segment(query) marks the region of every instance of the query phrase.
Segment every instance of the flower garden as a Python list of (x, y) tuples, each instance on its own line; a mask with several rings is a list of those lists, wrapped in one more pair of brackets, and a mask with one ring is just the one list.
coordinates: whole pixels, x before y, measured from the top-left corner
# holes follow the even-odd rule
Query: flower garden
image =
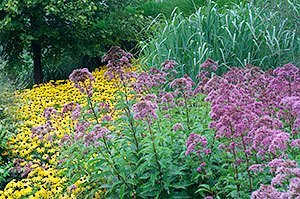
[(202, 69), (195, 82), (187, 75), (177, 78), (176, 61), (166, 60), (160, 69), (152, 68), (148, 71), (139, 71), (138, 67), (131, 64), (132, 55), (117, 47), (113, 47), (104, 57), (109, 65), (92, 73), (85, 69), (76, 69), (70, 76), (70, 80), (54, 81), (28, 89), (16, 92), (19, 102), (19, 108), (16, 113), (22, 122), (18, 127), (18, 133), (7, 142), (9, 156), (15, 157), (11, 171), (15, 176), (0, 193), (1, 198), (106, 198), (221, 198), (300, 198), (300, 138), (299, 134), (300, 122), (300, 69), (290, 63), (271, 71), (264, 72), (257, 67), (249, 65), (244, 68), (232, 68), (221, 76), (215, 75), (219, 64), (209, 58), (201, 65)]
[[(91, 0), (53, 1), (7, 0), (0, 3), (0, 54), (0, 199), (72, 199), (103, 198), (212, 199), (300, 199), (300, 53), (299, 22), (300, 4), (295, 0), (290, 0), (285, 4), (279, 1), (226, 1), (178, 0), (163, 1), (108, 1)], [(16, 36), (21, 27), (21, 37), (9, 38), (13, 30)], [(21, 23), (16, 16), (23, 16), (25, 25), (15, 23)], [(48, 20), (33, 20), (35, 15)], [(21, 49), (22, 53), (15, 56), (14, 52)], [(27, 21), (28, 9), (32, 12)], [(62, 30), (53, 29), (57, 24)], [(45, 13), (39, 11), (45, 5)], [(17, 62), (14, 57), (20, 57), (21, 61)], [(30, 30), (26, 32), (27, 24)], [(68, 36), (61, 32), (68, 32)]]

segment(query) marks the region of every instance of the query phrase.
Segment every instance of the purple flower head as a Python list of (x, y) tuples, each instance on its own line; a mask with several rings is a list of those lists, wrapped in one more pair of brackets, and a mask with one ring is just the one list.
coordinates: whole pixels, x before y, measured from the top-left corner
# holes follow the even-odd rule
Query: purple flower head
[(75, 189), (76, 191), (77, 186), (73, 184), (69, 187), (69, 192), (72, 193)]
[(77, 69), (73, 71), (69, 77), (69, 78), (73, 83), (74, 81), (74, 86), (79, 89), (79, 91), (83, 93), (89, 95), (87, 96), (92, 96), (93, 92), (93, 82), (95, 82), (95, 78), (93, 76), (88, 70), (87, 68), (82, 68), (84, 69)]
[(201, 171), (202, 173), (202, 167), (199, 167), (195, 170), (200, 173)]
[(294, 123), (292, 129), (292, 133), (295, 134), (299, 134), (300, 130), (300, 117), (298, 118), (294, 121)]
[(206, 166), (206, 164), (207, 163), (203, 162), (198, 166), (200, 167), (197, 167), (196, 171), (200, 173), (201, 172), (203, 171)]
[(289, 134), (286, 133), (279, 130), (270, 129), (264, 126), (252, 131), (249, 135), (253, 138), (252, 141), (252, 148), (256, 150), (258, 153), (258, 155), (263, 156), (269, 152), (276, 154), (278, 150), (279, 152), (283, 152), (285, 151), (287, 146), (287, 142), (289, 141)]
[(262, 172), (264, 168), (266, 165), (264, 164), (254, 164), (252, 165), (247, 169), (254, 172)]
[(206, 148), (208, 143), (207, 144), (207, 139), (204, 137), (200, 135), (195, 133), (191, 133), (186, 142), (186, 146), (187, 148), (185, 155), (188, 155), (194, 151), (195, 151), (196, 146), (199, 144), (199, 146), (201, 149)]
[(290, 145), (291, 145), (291, 147), (295, 148), (299, 148), (300, 150), (300, 139), (296, 139), (292, 141)]
[(121, 49), (120, 47), (116, 46), (112, 46), (108, 52), (103, 56), (102, 61), (103, 62), (107, 62), (107, 66), (108, 68), (105, 74), (105, 76), (108, 76), (109, 78), (110, 79), (119, 78), (122, 80), (129, 79), (133, 77), (134, 75), (133, 76), (131, 75), (128, 76), (126, 69), (132, 67), (132, 65), (130, 62), (130, 61), (133, 57), (133, 55)]
[(77, 104), (75, 108), (72, 112), (72, 117), (71, 115), (72, 120), (78, 120), (79, 116), (80, 118), (81, 110), (82, 108), (80, 104)]
[(118, 46), (112, 46), (107, 53), (103, 56), (102, 61), (103, 62), (113, 61), (112, 62), (112, 67), (116, 67), (121, 65), (120, 64), (119, 62), (123, 63), (125, 62), (129, 62), (129, 59), (133, 58), (133, 56), (132, 54), (125, 51)]
[(50, 116), (57, 115), (58, 114), (57, 110), (55, 108), (51, 107), (49, 108), (45, 108), (44, 113), (44, 117), (48, 120), (52, 117)]
[(209, 67), (212, 71), (216, 71), (218, 68), (218, 63), (209, 58), (205, 61), (205, 62), (201, 64), (201, 68), (204, 69), (209, 69)]
[(158, 97), (154, 94), (148, 94), (144, 96), (141, 98), (141, 100), (146, 101), (150, 101), (155, 102), (157, 98)]
[(138, 75), (137, 75), (135, 83), (133, 85), (134, 90), (135, 90), (140, 93), (147, 92), (153, 87), (158, 86), (159, 86), (165, 83), (166, 79), (167, 78), (165, 78), (167, 74), (166, 73), (161, 71), (156, 68), (152, 68), (148, 71), (150, 72), (143, 72)]
[(50, 132), (55, 130), (56, 129), (52, 126), (52, 122), (49, 120), (44, 124), (36, 127), (32, 127), (31, 131), (32, 135), (32, 137), (37, 137), (41, 140), (45, 138), (48, 138), (50, 136)]
[(271, 181), (271, 185), (270, 186), (264, 185), (261, 186), (260, 189), (254, 192), (253, 193), (251, 198), (296, 198), (300, 197), (300, 169), (296, 161), (280, 159), (275, 159), (268, 163), (268, 165), (271, 173), (275, 174), (275, 175)]
[(177, 123), (173, 125), (173, 130), (175, 131), (184, 130), (184, 128), (182, 124), (181, 123)]
[(278, 191), (278, 190), (271, 186), (263, 185), (261, 185), (260, 189), (253, 192), (251, 196), (251, 199), (262, 199), (271, 198), (269, 199), (274, 198), (274, 199), (277, 198), (281, 198), (282, 194), (282, 193)]
[(151, 76), (153, 84), (153, 86), (159, 86), (165, 83), (166, 81), (166, 79), (167, 73), (163, 72), (164, 71), (159, 70), (156, 68), (151, 68), (149, 71), (149, 73)]
[(102, 117), (101, 121), (104, 122), (108, 122), (112, 120), (112, 117), (110, 115), (106, 115)]
[(300, 198), (300, 177), (296, 178), (292, 178), (290, 181), (289, 188), (290, 197), (291, 196), (295, 198)]
[(152, 122), (150, 121), (154, 118), (155, 120), (157, 117), (156, 111), (158, 107), (156, 103), (149, 100), (141, 100), (141, 101), (133, 105), (134, 119), (144, 119), (148, 121), (148, 122)]
[(84, 136), (84, 142), (85, 146), (93, 145), (95, 146), (99, 145), (99, 139), (109, 139), (110, 137), (110, 130), (105, 127), (101, 127), (100, 125), (95, 125), (93, 130)]
[(169, 119), (171, 118), (171, 115), (170, 114), (166, 114), (164, 117), (164, 118)]
[(74, 110), (76, 106), (77, 105), (73, 102), (69, 102), (71, 103), (64, 104), (63, 109), (62, 107), (62, 112), (63, 114)]
[(168, 71), (174, 69), (174, 67), (178, 65), (178, 63), (173, 60), (167, 60), (165, 61), (161, 64), (163, 72), (164, 71)]
[(209, 72), (207, 71), (202, 71), (195, 77), (198, 79), (204, 79), (208, 77), (209, 77)]
[(174, 94), (171, 92), (164, 92), (166, 93), (162, 93), (161, 97), (161, 101), (164, 103), (174, 104)]
[(69, 134), (65, 134), (67, 135), (64, 135), (60, 141), (61, 146), (65, 144), (67, 144), (71, 145), (72, 142), (71, 137)]
[(289, 133), (281, 132), (283, 133), (279, 133), (275, 136), (274, 137), (272, 141), (270, 146), (269, 147), (268, 151), (274, 154), (276, 154), (276, 152), (277, 150), (281, 152), (282, 152), (286, 151), (287, 147), (287, 143), (288, 143), (290, 139), (290, 135)]
[(134, 90), (136, 90), (138, 92), (143, 93), (141, 92), (147, 91), (153, 87), (153, 83), (152, 78), (150, 74), (146, 72), (143, 72), (139, 74), (134, 84), (133, 85)]
[(295, 78), (299, 77), (300, 73), (299, 68), (292, 64), (287, 64), (282, 67), (280, 67), (274, 70), (273, 73), (275, 75), (278, 77), (281, 77), (289, 81), (293, 81)]
[[(75, 126), (75, 132), (79, 135), (84, 134), (87, 129), (91, 126), (91, 123), (86, 121), (79, 121), (81, 122), (77, 122)], [(80, 137), (82, 136), (78, 136)]]
[(170, 83), (170, 87), (177, 90), (174, 91), (176, 92), (174, 93), (182, 92), (183, 94), (188, 96), (192, 94), (192, 90), (195, 83), (193, 81), (189, 76), (185, 75), (184, 77), (180, 78), (178, 78), (174, 80)]

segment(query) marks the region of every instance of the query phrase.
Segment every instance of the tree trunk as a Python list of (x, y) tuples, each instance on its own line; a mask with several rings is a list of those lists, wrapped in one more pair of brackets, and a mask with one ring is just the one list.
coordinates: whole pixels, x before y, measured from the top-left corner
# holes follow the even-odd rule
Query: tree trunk
[(34, 82), (35, 84), (39, 84), (42, 83), (43, 79), (42, 66), (41, 58), (42, 59), (41, 51), (41, 47), (39, 43), (36, 41), (32, 41), (31, 44), (33, 54), (34, 68)]

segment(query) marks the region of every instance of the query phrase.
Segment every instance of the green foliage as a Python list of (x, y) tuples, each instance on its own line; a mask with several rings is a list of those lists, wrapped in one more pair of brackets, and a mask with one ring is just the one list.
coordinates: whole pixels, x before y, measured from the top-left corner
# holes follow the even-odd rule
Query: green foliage
[(24, 1), (6, 0), (1, 2), (0, 9), (2, 14), (0, 32), (2, 40), (0, 41), (4, 48), (4, 53), (11, 55), (12, 53), (21, 54), (25, 50), (30, 51), (30, 45), (31, 41), (36, 40), (40, 43), (41, 46), (47, 49), (44, 53), (48, 56), (51, 54), (56, 55), (60, 53), (65, 49), (74, 47), (80, 44), (79, 38), (82, 38), (82, 35), (87, 29), (91, 15), (98, 9), (94, 3), (90, 1), (68, 1), (67, 3), (63, 1), (54, 1), (50, 0), (46, 1)]
[[(11, 77), (15, 79), (19, 88), (30, 87), (33, 83), (33, 62), (30, 41), (38, 39), (44, 49), (42, 53), (43, 57), (42, 61), (43, 67), (44, 82), (53, 79), (62, 79), (67, 78), (71, 71), (80, 67), (86, 67), (93, 69), (101, 64), (101, 56), (113, 45), (118, 45), (125, 49), (130, 50), (136, 54), (139, 50), (137, 44), (139, 40), (145, 40), (147, 36), (145, 31), (154, 17), (161, 14), (169, 17), (175, 6), (187, 15), (195, 11), (199, 6), (206, 5), (206, 1), (202, 0), (198, 0), (194, 1), (190, 0), (179, 1), (175, 0), (169, 1), (127, 1), (123, 1), (109, 0), (104, 2), (91, 0), (80, 3), (73, 1), (65, 5), (60, 1), (42, 1), (29, 2), (8, 1), (4, 1), (0, 9), (0, 19), (5, 25), (1, 27), (0, 34), (3, 39), (0, 43), (4, 48), (1, 54), (5, 54), (8, 64), (4, 71), (9, 71)], [(36, 22), (41, 24), (39, 30), (34, 30), (29, 19), (32, 16), (39, 19), (43, 14), (45, 21), (41, 18)], [(227, 1), (218, 0), (220, 7), (229, 3)], [(14, 27), (9, 25), (11, 20)], [(46, 11), (42, 11), (44, 6)], [(229, 2), (237, 2), (233, 0)], [(93, 10), (96, 6), (97, 10)]]
[(295, 30), (289, 28), (284, 20), (279, 16), (278, 12), (274, 13), (262, 8), (256, 7), (250, 4), (240, 4), (227, 8), (221, 12), (216, 5), (212, 4), (201, 8), (195, 13), (188, 17), (184, 17), (182, 13), (174, 11), (171, 21), (166, 21), (153, 27), (153, 37), (141, 43), (142, 47), (142, 53), (146, 67), (160, 67), (160, 63), (168, 59), (173, 59), (179, 63), (180, 75), (188, 74), (194, 79), (199, 72), (200, 66), (207, 58), (211, 58), (219, 62), (221, 66), (221, 72), (232, 66), (242, 67), (248, 63), (259, 66), (264, 69), (275, 68), (283, 63), (292, 62), (299, 63), (300, 49), (300, 39)]
[(1, 76), (0, 74), (0, 85), (1, 83), (0, 92), (0, 189), (2, 189), (4, 185), (8, 182), (8, 178), (10, 177), (9, 169), (13, 166), (10, 159), (8, 155), (7, 146), (7, 142), (9, 137), (15, 132), (16, 126), (16, 121), (13, 115), (13, 111), (14, 97), (13, 93), (14, 89), (11, 83), (7, 77), (2, 74)]
[(286, 21), (286, 25), (289, 29), (294, 30), (295, 30), (298, 35), (300, 34), (300, 23), (299, 19), (300, 15), (300, 2), (297, 0), (289, 0), (285, 1), (277, 0), (267, 0), (261, 1), (263, 0), (256, 0), (258, 1), (253, 1), (255, 2), (255, 6), (262, 7), (269, 12), (277, 13), (278, 17), (276, 20), (279, 20)]
[[(14, 75), (19, 74), (15, 66), (22, 66), (24, 59), (21, 58), (24, 52), (32, 57), (34, 56), (38, 59), (46, 63), (50, 60), (59, 60), (61, 56), (66, 53), (73, 56), (80, 54), (85, 51), (83, 44), (87, 48), (87, 42), (85, 42), (92, 34), (89, 33), (90, 22), (96, 10), (102, 11), (103, 6), (97, 4), (93, 1), (55, 1), (51, 0), (45, 1), (27, 1), (5, 0), (0, 3), (0, 35), (1, 39), (0, 44), (3, 48), (2, 53), (7, 57), (5, 58), (9, 61), (6, 70), (10, 72)], [(34, 45), (41, 49), (40, 53), (39, 50), (35, 50)], [(35, 67), (42, 68), (38, 66), (35, 62)], [(41, 57), (38, 56), (41, 53)], [(35, 75), (37, 72), (35, 69)]]
[(97, 32), (95, 43), (99, 45), (97, 50), (98, 50), (97, 54), (102, 56), (111, 46), (117, 45), (123, 48), (128, 50), (132, 50), (136, 46), (137, 42), (137, 37), (140, 33), (140, 32), (146, 24), (149, 24), (148, 19), (144, 16), (140, 10), (137, 10), (136, 6), (130, 5), (131, 6), (124, 7), (116, 11), (112, 11), (107, 15), (98, 19), (93, 25), (93, 32)]
[[(148, 1), (140, 6), (140, 9), (143, 10), (144, 16), (150, 16), (154, 18), (161, 14), (167, 17), (169, 17), (172, 13), (174, 9), (175, 8), (176, 8), (181, 12), (182, 12), (184, 16), (187, 16), (195, 12), (199, 7), (206, 6), (208, 1), (206, 0), (163, 0), (159, 1), (151, 0), (153, 1)], [(230, 4), (237, 3), (241, 2), (241, 0), (217, 0), (213, 2), (215, 2), (218, 4), (219, 8), (221, 8)]]
[[(202, 95), (190, 100), (190, 122), (198, 125), (192, 126), (189, 131), (186, 121), (186, 111), (185, 107), (178, 107), (164, 111), (162, 110), (158, 113), (159, 119), (149, 126), (144, 121), (133, 120), (131, 109), (136, 100), (126, 101), (126, 93), (120, 92), (119, 101), (116, 106), (117, 110), (123, 112), (124, 115), (111, 122), (104, 122), (101, 126), (114, 126), (110, 139), (106, 139), (107, 145), (103, 142), (98, 146), (84, 144), (84, 139), (79, 140), (71, 145), (66, 145), (61, 156), (63, 160), (62, 168), (68, 168), (64, 174), (71, 179), (70, 186), (81, 178), (86, 177), (86, 181), (84, 186), (89, 186), (90, 190), (86, 190), (81, 193), (81, 197), (93, 196), (94, 193), (100, 190), (106, 190), (106, 196), (113, 198), (117, 197), (122, 198), (134, 197), (143, 198), (153, 197), (172, 198), (188, 198), (200, 196), (195, 193), (199, 176), (194, 173), (197, 163), (186, 157), (184, 153), (186, 149), (185, 143), (190, 131), (201, 133), (205, 132), (209, 133), (208, 126), (210, 119), (206, 116), (209, 112), (209, 104), (205, 102)], [(176, 123), (182, 123), (185, 129), (178, 131), (174, 131), (172, 126)], [(94, 117), (92, 114), (83, 113), (82, 118)], [(172, 119), (163, 119), (166, 114), (171, 114)], [(99, 118), (104, 113), (95, 111), (99, 114)], [(184, 100), (179, 97), (178, 102)], [(95, 108), (95, 110), (101, 110), (101, 108)], [(210, 133), (211, 137), (214, 135)]]

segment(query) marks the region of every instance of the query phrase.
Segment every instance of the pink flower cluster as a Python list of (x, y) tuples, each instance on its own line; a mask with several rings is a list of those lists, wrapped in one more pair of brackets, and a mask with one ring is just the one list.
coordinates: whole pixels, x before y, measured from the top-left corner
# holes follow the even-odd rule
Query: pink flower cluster
[[(241, 151), (249, 162), (251, 158), (262, 161), (261, 164), (257, 164), (250, 166), (249, 170), (256, 171), (263, 171), (265, 161), (271, 161), (270, 157), (276, 158), (268, 165), (271, 169), (275, 167), (271, 165), (277, 165), (274, 171), (275, 175), (270, 186), (262, 185), (260, 189), (252, 194), (252, 198), (294, 198), (299, 197), (296, 193), (300, 194), (299, 185), (299, 167), (295, 162), (281, 159), (276, 159), (280, 157), (287, 157), (287, 153), (289, 148), (299, 149), (300, 142), (298, 137), (300, 124), (300, 72), (298, 68), (290, 63), (273, 71), (263, 72), (259, 68), (248, 65), (246, 68), (233, 68), (226, 73), (221, 77), (215, 76), (208, 80), (203, 79), (204, 83), (200, 82), (197, 89), (207, 95), (206, 100), (211, 102), (212, 108), (210, 113), (212, 120), (210, 127), (216, 130), (216, 138), (221, 139), (223, 143), (222, 148), (232, 153), (236, 153), (236, 151)], [(289, 183), (289, 192), (283, 193), (276, 189), (276, 186), (281, 186), (285, 183)], [(292, 162), (293, 169), (289, 166), (281, 164), (289, 164)], [(292, 174), (297, 178), (289, 178)]]
[[(252, 193), (251, 198), (254, 199), (277, 198), (300, 198), (300, 169), (296, 161), (280, 159), (277, 158), (272, 160), (272, 161), (268, 163), (268, 167), (269, 167), (271, 172), (275, 175), (271, 181), (271, 185), (261, 185), (260, 189), (257, 190)], [(277, 187), (281, 187), (280, 189)]]
[(156, 103), (153, 99), (153, 94), (152, 96), (151, 94), (150, 99), (146, 97), (145, 97), (140, 101), (133, 105), (132, 110), (133, 108), (134, 118), (135, 119), (140, 119), (145, 120), (149, 122), (153, 121), (151, 120), (153, 119), (157, 119), (157, 115), (156, 112), (158, 107)]
[(191, 78), (189, 76), (185, 75), (184, 77), (180, 78), (178, 78), (174, 80), (170, 83), (170, 87), (174, 89), (175, 89), (174, 94), (176, 95), (181, 94), (187, 97), (192, 96), (193, 94), (193, 88), (195, 84)]
[(298, 107), (300, 92), (299, 69), (291, 64), (288, 64), (283, 67), (275, 70), (271, 73), (267, 73), (260, 71), (257, 67), (249, 66), (243, 69), (233, 68), (221, 77), (214, 77), (207, 82), (203, 88), (204, 92), (208, 95), (206, 99), (211, 102), (212, 106), (211, 116), (213, 120), (210, 126), (218, 132), (216, 134), (218, 138), (237, 139), (241, 139), (244, 143), (235, 145), (237, 146), (249, 149), (261, 156), (268, 154), (278, 155), (285, 152), (291, 139), (290, 138), (290, 133), (283, 131), (284, 124), (279, 120), (284, 118), (284, 122), (293, 125), (293, 132), (297, 132), (298, 127)]
[[(207, 151), (207, 148), (206, 148), (208, 144), (207, 139), (205, 137), (195, 133), (191, 133), (188, 138), (186, 142), (186, 145), (187, 149), (185, 155), (189, 155), (190, 153), (195, 152), (196, 152), (199, 156), (201, 152), (203, 152)], [(209, 154), (209, 151), (205, 153)]]
[[(25, 162), (25, 160), (20, 158), (16, 158), (15, 160), (14, 158), (12, 169), (11, 167), (9, 171), (12, 173), (17, 174), (17, 173), (20, 174), (21, 178), (23, 178), (27, 176), (30, 172), (34, 170), (32, 166), (35, 164), (41, 165), (42, 164), (38, 162), (34, 162), (30, 161), (26, 163)], [(23, 164), (25, 163), (25, 165)]]
[(137, 74), (136, 80), (133, 84), (133, 89), (140, 93), (147, 92), (149, 92), (151, 88), (160, 86), (166, 82), (166, 77), (168, 73), (163, 72), (155, 68), (151, 68), (149, 72), (143, 72), (138, 75)]
[(121, 80), (128, 79), (135, 76), (135, 73), (131, 73), (126, 71), (127, 68), (131, 68), (132, 66), (131, 61), (130, 61), (133, 57), (133, 55), (121, 49), (120, 47), (116, 46), (112, 46), (108, 52), (103, 56), (102, 61), (103, 62), (107, 62), (107, 66), (108, 68), (106, 74), (105, 72), (105, 76), (108, 76), (109, 79), (113, 79), (117, 77), (121, 79)]
[(86, 146), (90, 146), (91, 145), (96, 146), (100, 145), (100, 139), (109, 139), (110, 137), (110, 130), (105, 127), (103, 127), (100, 125), (95, 125), (93, 130), (90, 132), (89, 132), (83, 136), (84, 143)]
[(37, 126), (32, 128), (31, 131), (32, 135), (30, 136), (34, 137), (38, 137), (38, 139), (42, 140), (44, 139), (51, 140), (52, 138), (49, 133), (52, 131), (56, 130), (55, 129), (52, 125), (52, 122), (49, 120), (48, 119), (44, 125)]
[[(95, 79), (91, 73), (89, 72), (87, 68), (82, 68), (84, 69), (79, 69), (75, 70), (70, 74), (69, 78), (73, 83), (74, 81), (74, 86), (79, 89), (79, 91), (83, 93), (89, 95), (87, 96), (92, 96), (93, 94), (93, 85), (92, 85), (95, 80)], [(87, 81), (89, 82), (86, 82)]]

